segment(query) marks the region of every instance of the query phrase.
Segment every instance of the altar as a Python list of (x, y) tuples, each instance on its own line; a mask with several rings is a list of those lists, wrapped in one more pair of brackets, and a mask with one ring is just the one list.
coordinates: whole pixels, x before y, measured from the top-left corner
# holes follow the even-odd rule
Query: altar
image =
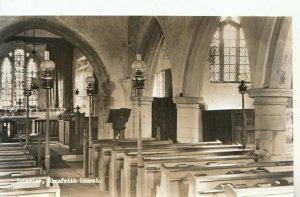
[[(1, 116), (0, 119), (0, 132), (1, 142), (6, 142), (10, 141), (19, 140), (20, 137), (25, 136), (26, 132), (26, 116)], [(33, 121), (40, 118), (41, 117), (36, 116), (33, 116), (29, 117), (29, 127), (31, 131), (30, 132), (33, 130)]]

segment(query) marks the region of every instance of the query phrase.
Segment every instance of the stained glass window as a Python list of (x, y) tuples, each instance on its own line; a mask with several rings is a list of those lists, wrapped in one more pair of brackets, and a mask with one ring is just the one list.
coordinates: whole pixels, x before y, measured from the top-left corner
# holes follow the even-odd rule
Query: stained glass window
[(15, 98), (15, 104), (18, 106), (23, 106), (24, 104), (23, 99), (24, 101), (24, 96), (23, 92), (24, 86), (24, 75), (25, 61), (25, 57), (24, 50), (22, 49), (16, 49), (14, 52), (15, 74), (14, 72), (15, 82), (15, 92), (14, 90)]
[(238, 81), (238, 75), (241, 73), (245, 73), (247, 76), (247, 81), (250, 81), (250, 70), (247, 50), (246, 43), (243, 32), (242, 28), (240, 28), (239, 23), (238, 17), (222, 17), (221, 22), (214, 36), (210, 46), (208, 62), (209, 62), (209, 78), (211, 82), (234, 82)]
[[(32, 84), (32, 80), (37, 78), (37, 70), (38, 72), (37, 66), (34, 60), (32, 59), (34, 58), (30, 58), (28, 62), (27, 69), (27, 79), (26, 77), (27, 83), (27, 88), (30, 88)], [(32, 91), (32, 95), (29, 98), (29, 106), (37, 106), (37, 91)]]
[(10, 60), (6, 57), (3, 62), (2, 65), (1, 70), (1, 74), (2, 78), (1, 79), (1, 105), (4, 107), (11, 106), (12, 104), (12, 65)]
[[(37, 70), (38, 72), (37, 66), (31, 57), (28, 61), (27, 67), (27, 71), (26, 73), (25, 65), (26, 59), (29, 58), (29, 54), (22, 49), (16, 49), (13, 51), (8, 53), (8, 55), (3, 61), (1, 65), (1, 106), (4, 107), (12, 106), (21, 107), (25, 106), (24, 90), (25, 86), (30, 87), (32, 83), (32, 80), (37, 78)], [(37, 92), (33, 91), (31, 96), (29, 98), (29, 106), (37, 106)]]

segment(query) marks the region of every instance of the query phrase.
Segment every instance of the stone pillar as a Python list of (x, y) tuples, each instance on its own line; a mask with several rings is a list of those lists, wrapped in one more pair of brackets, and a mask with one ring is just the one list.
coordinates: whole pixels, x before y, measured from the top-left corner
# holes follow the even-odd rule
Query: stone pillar
[(292, 96), (292, 90), (288, 89), (251, 89), (247, 91), (250, 97), (254, 99), (255, 111), (255, 133), (256, 153), (259, 157), (259, 161), (274, 161), (285, 160), (286, 148), (286, 109), (288, 102), (288, 98)]
[[(141, 97), (141, 115), (142, 122), (141, 120), (142, 126), (141, 124), (142, 130), (142, 138), (151, 138), (152, 130), (152, 104), (153, 98), (151, 97)], [(131, 96), (132, 106), (132, 110), (131, 115), (133, 120), (132, 123), (133, 124), (132, 128), (132, 133), (130, 133), (126, 136), (124, 137), (129, 138), (137, 138), (139, 126), (139, 116), (138, 111), (139, 113), (138, 104), (138, 97), (134, 96), (132, 98)]]
[[(94, 101), (94, 106), (95, 116), (99, 117), (98, 118), (98, 133), (97, 138), (100, 139), (112, 139), (113, 137), (113, 132), (111, 127), (111, 123), (108, 123), (107, 122), (109, 113), (108, 104), (108, 97), (99, 95), (93, 97)], [(109, 124), (110, 128), (108, 130), (108, 124)]]
[(202, 114), (200, 108), (200, 103), (202, 103), (203, 99), (204, 98), (198, 97), (177, 97), (173, 98), (173, 100), (176, 105), (177, 109), (177, 141), (180, 143), (196, 143), (203, 140)]

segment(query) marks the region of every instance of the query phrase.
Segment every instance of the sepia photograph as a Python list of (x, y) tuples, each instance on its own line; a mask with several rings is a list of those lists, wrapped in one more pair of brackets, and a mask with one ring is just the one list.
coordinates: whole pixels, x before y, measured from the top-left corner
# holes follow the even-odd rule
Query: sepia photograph
[(91, 14), (75, 12), (44, 14), (29, 12), (22, 13), (5, 11), (5, 7), (0, 7), (0, 197), (18, 196), (27, 197), (240, 197), (295, 197), (295, 157), (297, 149), (295, 145), (295, 123), (296, 110), (293, 98), (296, 80), (293, 76), (294, 71), (295, 25), (296, 17), (291, 14), (249, 14), (223, 13), (173, 14), (140, 12), (126, 13), (121, 12)]

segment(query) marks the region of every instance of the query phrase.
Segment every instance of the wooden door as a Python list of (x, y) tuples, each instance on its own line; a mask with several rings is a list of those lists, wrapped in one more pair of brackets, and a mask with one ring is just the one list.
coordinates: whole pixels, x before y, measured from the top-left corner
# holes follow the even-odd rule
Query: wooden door
[(161, 141), (162, 140), (166, 140), (170, 138), (173, 142), (176, 142), (177, 134), (177, 113), (176, 106), (173, 102), (172, 98), (155, 98), (153, 99), (152, 108), (152, 137), (156, 137), (157, 135), (157, 129), (160, 128)]

